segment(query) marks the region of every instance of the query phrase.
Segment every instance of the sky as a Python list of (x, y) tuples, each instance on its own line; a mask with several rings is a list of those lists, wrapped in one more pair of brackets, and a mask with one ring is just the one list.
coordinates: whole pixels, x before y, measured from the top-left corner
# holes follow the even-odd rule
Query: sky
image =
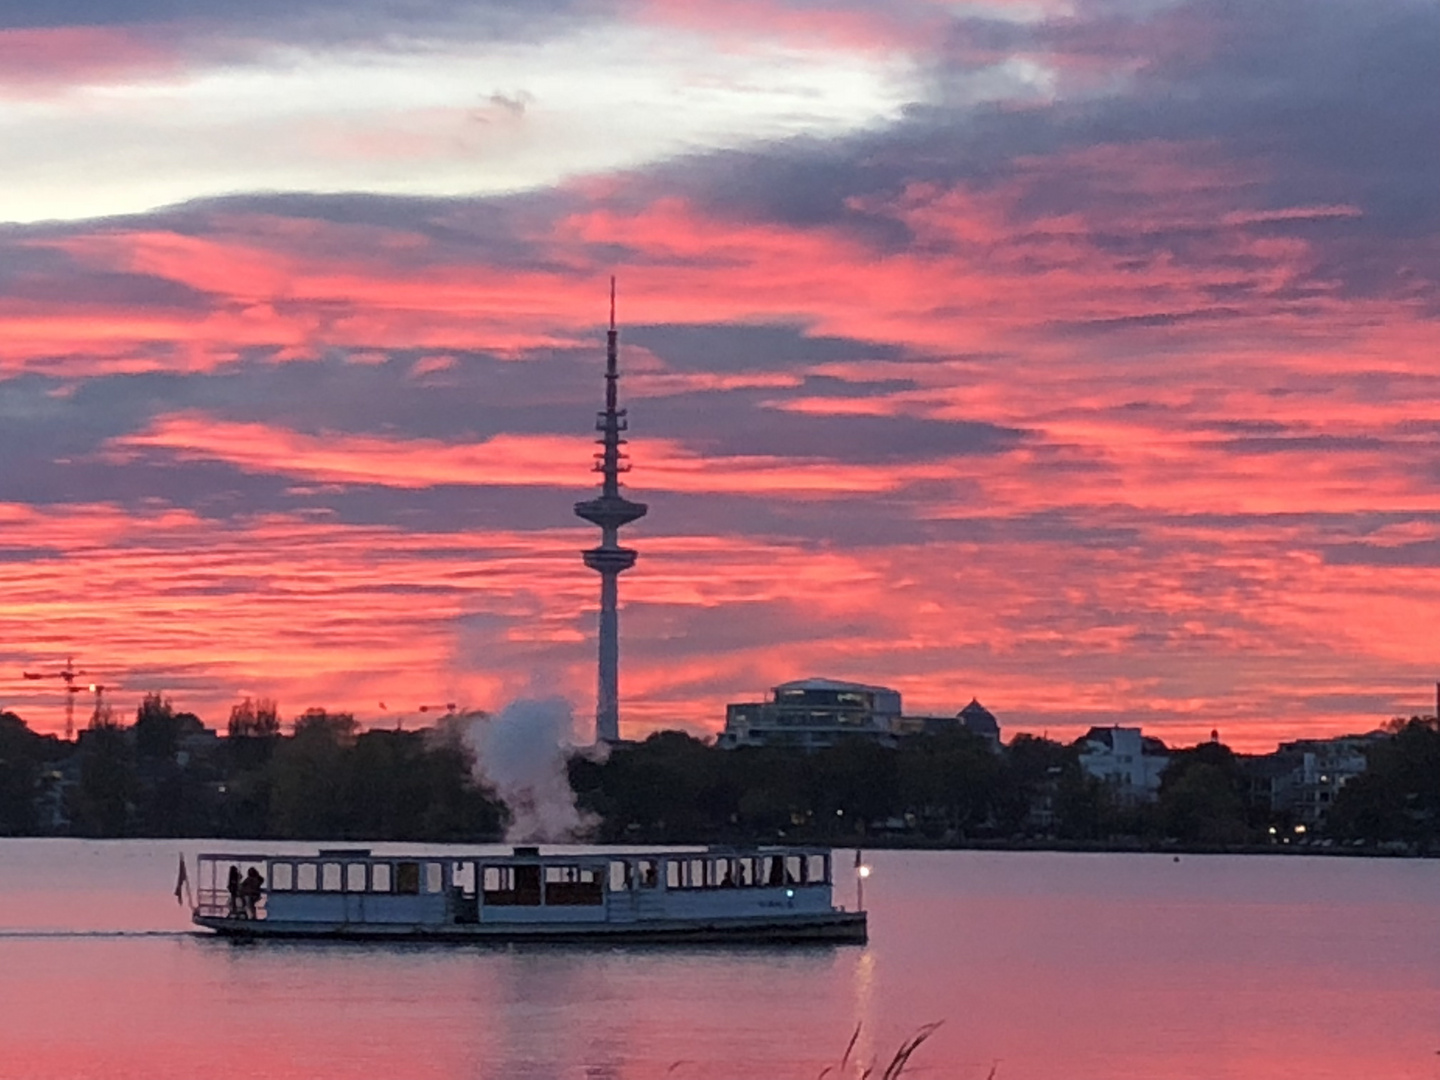
[(123, 716), (157, 690), (219, 728), (243, 696), (275, 698), (285, 718), (312, 706), (352, 711), (365, 724), (418, 726), (437, 707), (498, 710), (516, 698), (563, 695), (582, 719), (594, 714), (597, 582), (578, 554), (599, 536), (571, 508), (589, 495), (610, 275), (618, 277), (623, 402), (632, 420), (625, 493), (651, 509), (622, 535), (641, 557), (621, 581), (622, 731), (719, 730), (727, 702), (757, 700), (775, 683), (815, 675), (896, 687), (908, 713), (947, 715), (978, 697), (1012, 734), (1075, 738), (1091, 725), (1135, 724), (1177, 746), (1219, 734), (1239, 750), (1375, 727), (1391, 716), (1433, 711), (1440, 613), (1440, 0), (475, 0), (52, 0), (0, 0), (0, 698), (42, 732), (64, 727), (61, 680), (21, 680), (75, 663)]

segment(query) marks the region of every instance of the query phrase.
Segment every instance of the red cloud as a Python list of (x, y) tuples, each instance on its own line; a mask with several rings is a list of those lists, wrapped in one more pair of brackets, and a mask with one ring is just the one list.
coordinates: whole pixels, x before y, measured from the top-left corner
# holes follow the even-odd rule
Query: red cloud
[[(650, 397), (760, 390), (779, 424), (796, 414), (990, 422), (1031, 433), (1014, 451), (985, 459), (914, 454), (885, 466), (758, 454), (707, 457), (680, 441), (636, 439), (636, 492), (747, 496), (773, 521), (798, 508), (853, 509), (866, 531), (799, 541), (738, 518), (723, 536), (689, 536), (657, 514), (635, 530), (642, 563), (625, 581), (627, 724), (717, 726), (725, 703), (810, 671), (897, 685), (917, 712), (953, 710), (977, 693), (1007, 724), (1059, 734), (1137, 717), (1171, 740), (1221, 735), (1238, 746), (1263, 749), (1277, 735), (1369, 725), (1383, 717), (1317, 713), (1310, 701), (1360, 693), (1400, 695), (1430, 664), (1421, 627), (1440, 607), (1430, 570), (1327, 563), (1341, 519), (1378, 547), (1434, 540), (1434, 323), (1420, 294), (1347, 289), (1306, 230), (1347, 226), (1356, 211), (1344, 204), (1261, 205), (1261, 175), (1212, 146), (1155, 142), (1023, 159), (1008, 180), (911, 185), (854, 203), (850, 212), (896, 225), (910, 241), (885, 250), (843, 221), (803, 226), (720, 215), (678, 196), (630, 206), (577, 187), (568, 215), (529, 222), (518, 269), (480, 263), (415, 231), (238, 215), (211, 221), (206, 235), (118, 228), (29, 243), (56, 249), (86, 274), (133, 275), (183, 286), (194, 299), (142, 306), (42, 289), (0, 301), (0, 352), (9, 371), (201, 370), (238, 362), (248, 348), (285, 360), (343, 348), (363, 360), (419, 349), (416, 378), (444, 380), (446, 358), (469, 348), (518, 354), (552, 345), (595, 347), (593, 297), (615, 259), (628, 323), (779, 324), (880, 344), (873, 359), (776, 365), (758, 355), (729, 371), (695, 371), (631, 349), (625, 393), (639, 416)], [(10, 508), (0, 514), (0, 547), (41, 554), (0, 564), (0, 632), (32, 649), (16, 665), (76, 653), (140, 692), (174, 672), (212, 722), (243, 691), (374, 714), (423, 686), (469, 704), (493, 706), (539, 680), (588, 701), (595, 580), (577, 560), (589, 531), (448, 533), (349, 525), (326, 515), (213, 522), (179, 511), (129, 515), (113, 507)], [(216, 461), (309, 485), (379, 485), (401, 491), (481, 483), (584, 490), (588, 436), (503, 434), (473, 446), (399, 436), (316, 435), (178, 411), (107, 444), (110, 456)], [(685, 653), (695, 618), (718, 644)], [(43, 727), (52, 700), (16, 698)]]

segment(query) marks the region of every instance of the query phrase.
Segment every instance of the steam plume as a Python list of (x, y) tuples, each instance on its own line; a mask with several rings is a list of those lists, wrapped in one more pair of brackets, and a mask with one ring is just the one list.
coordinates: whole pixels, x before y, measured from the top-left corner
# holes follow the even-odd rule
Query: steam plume
[(464, 730), (464, 739), (475, 753), (477, 778), (491, 786), (509, 809), (512, 818), (506, 841), (523, 843), (572, 842), (583, 838), (594, 823), (578, 811), (566, 770), (566, 758), (572, 748), (573, 716), (569, 703), (559, 697), (518, 700), (505, 707), (498, 715), (475, 717)]

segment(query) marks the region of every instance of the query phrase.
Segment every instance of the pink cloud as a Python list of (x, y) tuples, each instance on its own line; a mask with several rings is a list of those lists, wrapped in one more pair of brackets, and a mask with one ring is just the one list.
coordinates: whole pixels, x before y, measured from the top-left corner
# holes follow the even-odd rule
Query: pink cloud
[(129, 82), (139, 78), (174, 77), (184, 69), (183, 57), (149, 36), (130, 28), (72, 26), (34, 29), (0, 29), (0, 84), (13, 93), (57, 92), (65, 87)]

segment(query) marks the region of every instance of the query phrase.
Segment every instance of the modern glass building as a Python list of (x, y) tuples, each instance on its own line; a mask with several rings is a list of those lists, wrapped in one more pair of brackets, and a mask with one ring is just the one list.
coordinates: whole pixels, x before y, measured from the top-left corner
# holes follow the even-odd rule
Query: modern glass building
[(902, 710), (900, 692), (888, 688), (821, 678), (811, 678), (777, 685), (764, 702), (728, 704), (725, 729), (717, 741), (721, 747), (762, 746), (785, 746), (814, 749), (830, 746), (843, 739), (861, 737), (893, 746)]

